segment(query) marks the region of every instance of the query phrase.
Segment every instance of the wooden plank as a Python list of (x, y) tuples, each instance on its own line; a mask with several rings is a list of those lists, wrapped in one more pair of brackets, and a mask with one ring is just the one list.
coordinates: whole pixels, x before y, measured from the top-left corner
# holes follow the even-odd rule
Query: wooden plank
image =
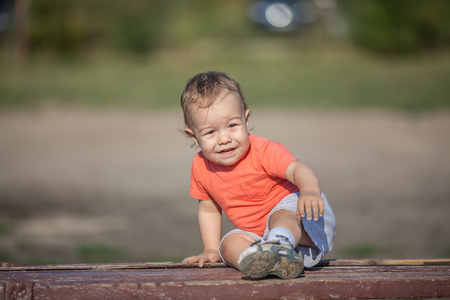
[[(243, 274), (231, 268), (216, 269), (210, 268), (188, 268), (183, 269), (151, 269), (145, 270), (141, 269), (103, 270), (64, 270), (42, 271), (13, 271), (0, 274), (0, 282), (9, 280), (54, 283), (66, 282), (66, 281), (83, 283), (88, 282), (139, 282), (143, 280), (149, 280), (160, 283), (181, 281), (185, 282), (190, 281), (205, 281), (238, 280), (247, 280)], [(328, 267), (307, 270), (296, 280), (301, 279), (352, 278), (356, 277), (367, 278), (371, 278), (380, 277), (384, 278), (388, 275), (391, 277), (435, 277), (450, 278), (450, 269), (446, 267), (338, 267), (334, 268)]]
[[(120, 263), (90, 264), (50, 265), (21, 265), (5, 263), (2, 263), (2, 267), (0, 267), (0, 271), (13, 271), (36, 270), (103, 270), (126, 269), (180, 269), (196, 267), (199, 266), (196, 264), (192, 265), (175, 262), (145, 262), (141, 263)], [(227, 266), (223, 263), (208, 263), (204, 266), (211, 268), (224, 268)]]
[(13, 280), (7, 280), (5, 286), (5, 291), (4, 295), (5, 299), (13, 299), (28, 300), (32, 300), (33, 298), (33, 282), (31, 281)]
[[(31, 266), (2, 262), (1, 264), (0, 271), (25, 270), (71, 270), (110, 269), (174, 269), (191, 268), (198, 265), (196, 264), (192, 265), (179, 263), (180, 262), (152, 262), (130, 263), (91, 264), (49, 265), (39, 265)], [(357, 260), (345, 259), (333, 259), (329, 260), (321, 260), (317, 266), (403, 266), (423, 266), (427, 265), (429, 266), (450, 265), (450, 259), (361, 259)], [(227, 266), (222, 263), (214, 263), (205, 265), (210, 268), (223, 268)]]
[(428, 265), (432, 266), (439, 265), (450, 265), (450, 259), (368, 259), (352, 260), (340, 259), (338, 260), (323, 260), (319, 262), (318, 266), (402, 266), (419, 266)]
[[(134, 264), (78, 265), (70, 270), (70, 264), (64, 269), (15, 269), (3, 270), (0, 274), (0, 300), (10, 299), (9, 291), (24, 291), (26, 296), (31, 294), (27, 290), (31, 290), (32, 299), (71, 299), (75, 298), (90, 299), (166, 299), (170, 298), (199, 299), (234, 299), (253, 298), (262, 299), (285, 298), (289, 299), (302, 298), (308, 299), (357, 298), (427, 298), (450, 297), (450, 265), (434, 261), (433, 265), (421, 263), (408, 264), (404, 262), (394, 265), (390, 262), (381, 265), (360, 261), (333, 261), (306, 270), (298, 279), (286, 280), (271, 278), (256, 280), (247, 278), (241, 273), (232, 268), (225, 267), (221, 264), (214, 264), (207, 268), (203, 268), (175, 263), (156, 263)], [(8, 291), (4, 290), (2, 299), (1, 286), (10, 286)]]
[(105, 284), (75, 285), (61, 285), (50, 287), (43, 285), (36, 285), (34, 299), (71, 299), (80, 296), (84, 299), (194, 299), (244, 299), (248, 298), (263, 299), (299, 299), (335, 299), (358, 298), (363, 299), (396, 298), (449, 297), (439, 289), (444, 284), (441, 280), (433, 281), (416, 280), (412, 279), (407, 280), (393, 280), (388, 282), (374, 279), (370, 282), (355, 279), (353, 280), (326, 280), (310, 282), (300, 281), (280, 281), (272, 282), (268, 280), (257, 282), (242, 281), (238, 283), (223, 280), (219, 285), (210, 282), (180, 283), (172, 283), (157, 285), (153, 283), (143, 283), (139, 284), (131, 283)]
[(0, 282), (0, 300), (5, 300), (5, 284)]

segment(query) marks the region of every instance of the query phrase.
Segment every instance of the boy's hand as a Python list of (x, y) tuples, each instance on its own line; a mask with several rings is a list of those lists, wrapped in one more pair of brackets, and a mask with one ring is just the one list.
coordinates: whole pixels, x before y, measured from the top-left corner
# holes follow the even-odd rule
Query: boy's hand
[(183, 263), (190, 263), (188, 264), (198, 263), (199, 267), (203, 267), (204, 263), (208, 262), (213, 263), (220, 261), (221, 261), (221, 259), (218, 250), (208, 249), (204, 251), (204, 252), (197, 256), (193, 256), (185, 258), (182, 262)]
[(311, 193), (307, 192), (305, 193), (301, 193), (299, 199), (298, 198), (297, 214), (302, 218), (306, 217), (309, 220), (313, 220), (318, 221), (320, 216), (321, 218), (324, 213), (324, 202), (322, 196), (318, 193)]

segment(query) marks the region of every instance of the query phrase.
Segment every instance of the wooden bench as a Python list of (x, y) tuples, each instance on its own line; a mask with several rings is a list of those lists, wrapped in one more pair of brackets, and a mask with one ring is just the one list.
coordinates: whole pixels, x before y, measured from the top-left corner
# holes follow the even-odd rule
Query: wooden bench
[(283, 280), (273, 277), (257, 280), (247, 278), (241, 273), (220, 263), (210, 264), (203, 268), (176, 263), (142, 263), (21, 266), (5, 263), (0, 268), (0, 300), (17, 299), (189, 299), (295, 299), (302, 298), (309, 299), (382, 298), (427, 298), (450, 297), (450, 259), (416, 260), (366, 260), (323, 260), (318, 266), (305, 270), (300, 277), (292, 280)]

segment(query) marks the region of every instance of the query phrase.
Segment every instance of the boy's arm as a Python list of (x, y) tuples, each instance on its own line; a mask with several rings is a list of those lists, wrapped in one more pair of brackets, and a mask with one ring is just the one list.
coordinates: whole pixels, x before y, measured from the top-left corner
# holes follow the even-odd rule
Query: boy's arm
[(302, 218), (306, 216), (308, 220), (313, 219), (317, 221), (319, 216), (323, 216), (324, 210), (324, 203), (322, 197), (318, 178), (314, 171), (307, 165), (297, 160), (289, 165), (286, 171), (285, 178), (296, 185), (300, 191), (300, 196), (298, 202), (297, 214)]
[(182, 263), (199, 263), (199, 267), (203, 267), (204, 262), (215, 262), (220, 261), (219, 246), (221, 237), (222, 221), (222, 213), (220, 207), (212, 200), (199, 200), (198, 213), (199, 224), (201, 236), (203, 244), (203, 253), (197, 256), (192, 256), (184, 259)]

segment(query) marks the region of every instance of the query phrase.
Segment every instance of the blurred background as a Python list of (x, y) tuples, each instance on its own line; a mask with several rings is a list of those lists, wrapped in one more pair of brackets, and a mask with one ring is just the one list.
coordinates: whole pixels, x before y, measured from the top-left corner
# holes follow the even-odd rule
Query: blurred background
[[(188, 196), (190, 163), (197, 150), (181, 132), (184, 127), (178, 101), (187, 80), (199, 72), (217, 70), (226, 72), (240, 83), (253, 114), (250, 120), (251, 132), (284, 143), (298, 157), (316, 170), (338, 221), (335, 249), (327, 258), (425, 258), (450, 257), (450, 137), (450, 2), (446, 0), (339, 0), (227, 0), (136, 0), (132, 1), (106, 0), (0, 0), (0, 261), (28, 264), (152, 261), (178, 260), (202, 251), (196, 216), (197, 201)], [(225, 219), (224, 231), (233, 228)]]

